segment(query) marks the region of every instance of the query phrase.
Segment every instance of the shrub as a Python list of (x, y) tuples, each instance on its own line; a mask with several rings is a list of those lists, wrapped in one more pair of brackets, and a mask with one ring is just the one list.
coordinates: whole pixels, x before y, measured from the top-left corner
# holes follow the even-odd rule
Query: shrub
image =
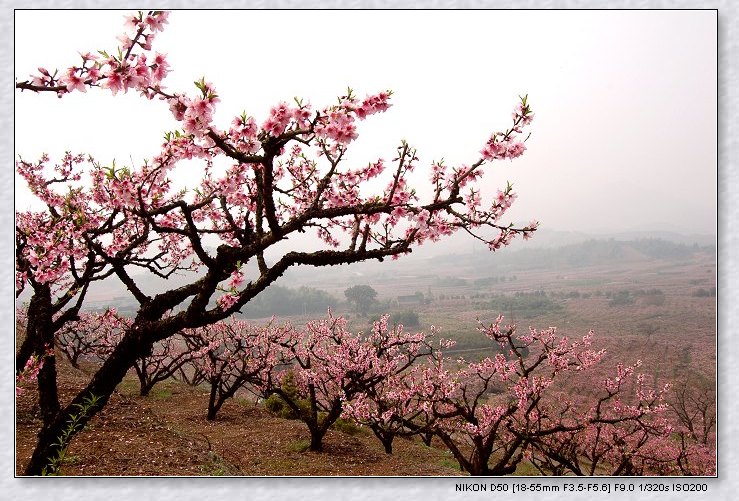
[(333, 429), (342, 433), (350, 435), (356, 435), (362, 433), (363, 431), (354, 421), (340, 418), (332, 425), (332, 429)]
[(649, 295), (642, 298), (642, 304), (647, 305), (660, 306), (664, 305), (665, 301), (665, 297), (662, 293), (658, 295)]
[[(301, 418), (289, 404), (278, 394), (271, 394), (264, 402), (265, 408), (279, 417), (292, 420)], [(301, 413), (308, 414), (310, 407), (308, 400), (299, 398), (298, 395), (298, 389), (295, 382), (295, 374), (289, 370), (282, 380), (281, 388), (297, 405)]]
[(705, 290), (707, 289), (700, 288), (693, 293), (692, 295), (695, 297), (712, 297), (716, 295), (716, 291), (715, 287), (713, 287), (709, 290)]
[(634, 298), (627, 289), (611, 295), (611, 298), (607, 305), (611, 306), (630, 305), (634, 303)]
[(419, 317), (417, 312), (408, 310), (400, 312), (391, 315), (391, 322), (397, 324), (401, 324), (407, 327), (419, 325)]
[[(401, 324), (405, 327), (414, 327), (420, 325), (419, 317), (418, 313), (410, 310), (404, 310), (406, 311), (391, 313), (388, 322), (391, 325), (397, 325)], [(381, 316), (379, 315), (370, 318), (369, 323), (372, 324), (380, 320)]]

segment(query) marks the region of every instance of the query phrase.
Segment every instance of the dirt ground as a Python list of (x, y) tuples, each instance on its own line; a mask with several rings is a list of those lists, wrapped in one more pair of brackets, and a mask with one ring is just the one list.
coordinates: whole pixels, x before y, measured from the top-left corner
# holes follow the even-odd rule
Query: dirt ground
[[(78, 434), (70, 446), (60, 474), (71, 476), (199, 476), (207, 475), (252, 476), (438, 476), (461, 475), (455, 461), (444, 450), (425, 446), (418, 440), (396, 438), (392, 455), (385, 454), (379, 441), (365, 428), (349, 434), (331, 429), (324, 440), (324, 451), (319, 453), (306, 451), (309, 435), (307, 428), (302, 422), (278, 418), (248, 398), (231, 399), (223, 406), (214, 422), (206, 422), (207, 394), (205, 388), (193, 388), (175, 381), (167, 381), (156, 386), (148, 397), (137, 396), (138, 382), (129, 376), (119, 386), (106, 407), (91, 420), (85, 430)], [(16, 400), (16, 475), (22, 475), (24, 466), (30, 458), (39, 426), (35, 391), (30, 387)], [(58, 357), (60, 401), (67, 402), (83, 387), (90, 375), (72, 368)]]

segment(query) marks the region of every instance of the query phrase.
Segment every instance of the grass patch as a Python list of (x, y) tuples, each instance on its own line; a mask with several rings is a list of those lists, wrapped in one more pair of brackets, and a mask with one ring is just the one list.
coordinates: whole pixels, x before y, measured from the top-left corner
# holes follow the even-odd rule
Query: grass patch
[(452, 452), (445, 452), (443, 457), (438, 460), (438, 464), (443, 467), (455, 470), (460, 472), (460, 466), (458, 462), (454, 458), (451, 453)]
[(171, 398), (173, 394), (172, 389), (163, 387), (156, 386), (150, 391), (149, 396), (155, 399), (159, 399), (159, 400)]
[(361, 434), (365, 434), (365, 430), (356, 425), (353, 421), (340, 418), (338, 418), (331, 427), (331, 428), (342, 433), (353, 436)]
[(521, 461), (517, 466), (515, 470), (512, 475), (515, 476), (540, 476), (541, 472), (539, 471), (532, 465), (527, 461)]
[(310, 439), (300, 439), (302, 440), (295, 441), (288, 444), (288, 449), (293, 452), (301, 453), (307, 451), (310, 447)]
[(223, 459), (217, 454), (209, 450), (208, 455), (208, 462), (200, 466), (201, 473), (208, 476), (223, 476), (228, 475), (230, 469)]
[(72, 455), (74, 456), (65, 456), (62, 461), (62, 466), (67, 465), (71, 465), (69, 466), (75, 465), (80, 463), (81, 459), (81, 457), (77, 455)]
[(130, 378), (124, 378), (118, 385), (116, 388), (116, 392), (127, 395), (138, 394), (140, 389), (140, 385), (138, 381)]
[(242, 397), (238, 397), (233, 399), (236, 404), (242, 408), (253, 407), (255, 406), (254, 402), (246, 398)]

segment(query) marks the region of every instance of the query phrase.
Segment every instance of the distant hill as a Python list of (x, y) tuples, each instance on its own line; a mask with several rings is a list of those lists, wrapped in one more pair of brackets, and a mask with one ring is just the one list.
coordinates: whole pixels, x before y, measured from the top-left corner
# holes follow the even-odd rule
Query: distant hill
[[(292, 287), (312, 285), (318, 275), (322, 283), (333, 282), (341, 290), (357, 283), (364, 283), (373, 276), (403, 276), (407, 274), (431, 274), (443, 276), (449, 267), (479, 270), (482, 266), (490, 271), (513, 272), (520, 270), (550, 269), (556, 267), (577, 267), (649, 259), (686, 259), (696, 252), (716, 253), (715, 237), (711, 235), (686, 235), (667, 231), (661, 232), (639, 231), (600, 235), (565, 231), (539, 230), (531, 240), (516, 239), (513, 245), (493, 253), (478, 242), (460, 235), (435, 244), (425, 245), (396, 261), (386, 260), (381, 263), (375, 261), (323, 268), (303, 267), (291, 268), (278, 280), (277, 285)], [(122, 307), (124, 303), (134, 307), (130, 293), (114, 276), (102, 282), (93, 284), (88, 294), (87, 307), (97, 309), (112, 306)], [(165, 280), (137, 277), (137, 281), (148, 295), (190, 283), (197, 275), (191, 272), (184, 272)], [(27, 301), (30, 296), (27, 291), (19, 298), (19, 302)], [(249, 277), (248, 269), (256, 264), (250, 262), (245, 268)]]
[[(711, 233), (703, 234), (683, 234), (678, 232), (666, 230), (638, 230), (614, 232), (587, 232), (554, 230), (546, 228), (540, 228), (533, 235), (531, 239), (525, 241), (520, 238), (514, 239), (509, 247), (496, 255), (521, 249), (544, 248), (551, 248), (577, 244), (591, 240), (613, 240), (625, 241), (649, 239), (657, 239), (678, 244), (703, 246), (716, 244), (716, 235)], [(489, 251), (484, 244), (465, 235), (459, 234), (443, 239), (438, 243), (424, 245), (414, 250), (412, 254), (413, 258), (429, 258), (452, 254), (483, 253), (488, 255)]]
[(606, 240), (590, 239), (580, 243), (551, 248), (529, 248), (497, 253), (441, 256), (430, 261), (441, 264), (445, 262), (455, 262), (458, 266), (464, 262), (480, 266), (508, 271), (539, 269), (550, 269), (566, 267), (581, 267), (612, 263), (655, 259), (666, 260), (687, 259), (695, 253), (715, 253), (715, 246), (711, 244), (702, 246), (695, 243), (690, 245), (654, 238), (622, 241), (613, 238)]

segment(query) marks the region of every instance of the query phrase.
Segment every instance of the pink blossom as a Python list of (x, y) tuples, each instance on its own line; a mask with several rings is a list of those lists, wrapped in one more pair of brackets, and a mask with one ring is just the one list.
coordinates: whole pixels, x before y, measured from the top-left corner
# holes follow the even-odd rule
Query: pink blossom
[(169, 11), (158, 11), (151, 15), (147, 15), (144, 20), (151, 30), (155, 32), (164, 30), (164, 24), (167, 24), (168, 22)]
[(105, 74), (105, 79), (102, 84), (103, 87), (109, 89), (113, 95), (116, 95), (118, 91), (124, 89), (123, 79), (119, 71), (115, 70), (112, 70)]
[(60, 79), (60, 83), (66, 86), (68, 92), (75, 90), (82, 92), (86, 92), (86, 88), (85, 84), (84, 79), (79, 76), (76, 68), (70, 68)]
[(244, 280), (244, 276), (242, 272), (236, 269), (230, 276), (229, 285), (230, 288), (235, 289), (239, 287), (243, 284)]
[(227, 310), (233, 306), (238, 300), (238, 294), (232, 293), (226, 293), (218, 298), (217, 302), (219, 307), (223, 310)]
[(166, 55), (160, 53), (156, 53), (153, 63), (151, 74), (151, 77), (154, 82), (161, 82), (166, 76), (169, 72), (169, 65), (166, 59)]

